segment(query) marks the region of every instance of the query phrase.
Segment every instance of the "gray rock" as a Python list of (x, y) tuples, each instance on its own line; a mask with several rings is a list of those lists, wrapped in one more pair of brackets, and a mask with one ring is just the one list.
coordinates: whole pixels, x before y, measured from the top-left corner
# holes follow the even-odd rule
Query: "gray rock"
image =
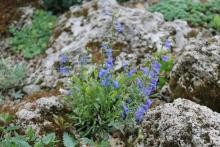
[(58, 112), (62, 110), (63, 110), (64, 106), (60, 101), (60, 99), (58, 97), (54, 96), (50, 97), (45, 97), (41, 98), (36, 101), (37, 107), (39, 110), (40, 108), (40, 111), (52, 113), (58, 111)]
[(168, 103), (161, 106), (156, 107), (155, 109), (150, 111), (146, 113), (143, 121), (141, 125), (141, 128), (144, 134), (144, 142), (145, 146), (156, 147), (190, 147), (194, 146), (198, 147), (213, 146), (220, 146), (220, 114), (215, 112), (204, 106), (201, 106), (189, 100), (185, 99), (178, 98), (172, 103)]
[[(59, 98), (60, 97), (52, 96), (50, 97), (44, 97), (37, 100), (33, 102), (29, 102), (23, 105), (22, 105), (18, 108), (18, 112), (16, 114), (16, 118), (15, 123), (20, 125), (21, 126), (25, 129), (29, 126), (34, 126), (33, 130), (34, 129), (38, 133), (41, 131), (43, 131), (46, 124), (52, 124), (51, 120), (53, 118), (53, 114), (57, 115), (58, 116), (62, 114), (64, 110), (64, 106), (61, 102)], [(52, 125), (50, 126), (53, 127)]]
[[(59, 17), (59, 21), (52, 38), (50, 39), (48, 55), (43, 61), (42, 64), (37, 73), (34, 74), (29, 81), (37, 84), (36, 79), (42, 79), (41, 86), (44, 87), (56, 87), (59, 79), (69, 75), (60, 76), (57, 72), (59, 60), (59, 56), (64, 53), (67, 53), (74, 69), (73, 71), (76, 72), (78, 68), (79, 58), (82, 53), (86, 52), (86, 48), (90, 48), (94, 53), (88, 55), (90, 59), (88, 63), (95, 62), (95, 54), (101, 50), (100, 47), (101, 43), (108, 40), (111, 36), (112, 19), (112, 15), (115, 11), (117, 12), (115, 21), (121, 23), (123, 27), (123, 33), (116, 33), (114, 39), (113, 50), (116, 50), (121, 57), (116, 59), (117, 69), (121, 68), (122, 61), (129, 60), (129, 62), (135, 64), (140, 61), (146, 63), (141, 59), (146, 59), (146, 53), (156, 51), (157, 49), (161, 49), (165, 41), (173, 32), (181, 32), (183, 40), (185, 32), (188, 32), (189, 28), (185, 22), (165, 22), (162, 14), (158, 13), (151, 13), (145, 10), (128, 8), (118, 5), (115, 0), (102, 0), (100, 1), (93, 1), (84, 3), (82, 6), (74, 6), (70, 8), (70, 10), (63, 15)], [(173, 24), (172, 29), (167, 29), (169, 24)], [(182, 47), (184, 45), (178, 45)]]
[(31, 95), (33, 94), (41, 91), (41, 89), (39, 85), (37, 85), (31, 84), (33, 85), (28, 85), (23, 87), (23, 90), (26, 94)]
[(186, 46), (184, 51), (178, 56), (170, 75), (170, 80), (169, 84), (171, 92), (172, 97), (176, 98), (181, 97), (187, 98), (208, 106), (213, 109), (220, 112), (220, 87), (219, 83), (220, 79), (220, 36), (216, 36), (207, 40), (193, 40)]

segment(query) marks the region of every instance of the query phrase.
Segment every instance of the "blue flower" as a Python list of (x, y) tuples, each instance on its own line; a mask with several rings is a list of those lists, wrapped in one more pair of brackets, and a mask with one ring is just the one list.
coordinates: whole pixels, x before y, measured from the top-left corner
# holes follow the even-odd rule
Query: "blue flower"
[(122, 111), (121, 116), (124, 120), (126, 118), (129, 112), (129, 111), (128, 107), (124, 104), (123, 105), (123, 113)]
[(133, 69), (128, 72), (128, 77), (131, 78), (136, 71), (136, 69)]
[(165, 55), (163, 57), (162, 55), (162, 60), (165, 62), (169, 61), (169, 56)]
[(112, 58), (108, 58), (106, 62), (106, 68), (109, 69), (113, 68), (113, 59)]
[(137, 123), (141, 123), (143, 119), (144, 115), (145, 112), (148, 111), (152, 103), (153, 102), (149, 99), (147, 99), (146, 103), (141, 105), (135, 113), (135, 119)]
[(107, 71), (108, 70), (102, 69), (101, 69), (99, 73), (99, 78), (102, 78), (106, 75)]
[(156, 61), (154, 61), (151, 65), (153, 70), (158, 74), (160, 71), (160, 69), (161, 65)]
[(111, 74), (109, 74), (106, 78), (102, 79), (101, 84), (101, 85), (106, 87), (110, 85)]
[(106, 54), (107, 57), (110, 58), (112, 57), (112, 50), (113, 49), (109, 48), (105, 50)]
[(60, 67), (58, 70), (60, 73), (65, 75), (69, 74), (70, 71), (68, 67)]
[(145, 73), (143, 74), (148, 75), (149, 71), (149, 69), (147, 67), (143, 68), (141, 67), (140, 69)]
[(149, 106), (150, 107), (151, 106), (153, 102), (149, 99), (147, 99), (145, 105)]
[(165, 43), (165, 47), (166, 49), (170, 49), (171, 47), (171, 42), (167, 39)]
[(139, 89), (142, 89), (143, 87), (143, 85), (140, 79), (141, 78), (136, 78), (136, 81)]
[(113, 85), (115, 88), (119, 88), (120, 86), (120, 85), (117, 81), (113, 81)]
[(148, 88), (143, 88), (143, 90), (142, 91), (145, 96), (149, 96), (151, 94), (152, 90), (152, 88), (150, 87), (146, 87)]
[(63, 64), (67, 62), (68, 61), (68, 57), (66, 55), (62, 54), (60, 56), (60, 62)]
[(124, 29), (121, 23), (120, 22), (116, 22), (115, 25), (115, 29), (118, 33), (122, 33), (124, 30)]
[(144, 114), (146, 110), (145, 109), (143, 106), (142, 104), (142, 106), (138, 108), (138, 109), (135, 113), (135, 119), (137, 123), (141, 123), (143, 119)]

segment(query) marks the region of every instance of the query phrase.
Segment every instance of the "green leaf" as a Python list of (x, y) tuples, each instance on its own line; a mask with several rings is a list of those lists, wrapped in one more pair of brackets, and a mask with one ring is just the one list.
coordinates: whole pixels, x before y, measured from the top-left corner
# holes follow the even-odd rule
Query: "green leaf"
[(77, 141), (72, 138), (69, 134), (65, 132), (63, 135), (63, 143), (65, 147), (74, 147), (79, 143)]

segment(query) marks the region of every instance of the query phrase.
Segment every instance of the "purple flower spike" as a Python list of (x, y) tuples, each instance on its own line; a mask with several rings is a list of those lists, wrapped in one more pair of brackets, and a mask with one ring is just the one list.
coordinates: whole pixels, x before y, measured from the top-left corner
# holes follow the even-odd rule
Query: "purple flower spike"
[(103, 69), (101, 69), (99, 73), (99, 78), (103, 78), (107, 72), (107, 70)]
[(171, 47), (171, 42), (167, 39), (165, 43), (165, 47), (166, 49), (170, 49)]
[(68, 57), (66, 55), (62, 54), (60, 56), (60, 62), (63, 64), (67, 62), (68, 61)]
[(149, 88), (143, 88), (143, 90), (142, 91), (145, 96), (149, 96), (150, 95), (152, 91), (151, 87), (147, 87)]
[(164, 62), (168, 62), (169, 60), (169, 56), (165, 55), (163, 57), (162, 55), (162, 59)]
[(140, 79), (141, 78), (136, 78), (136, 81), (139, 89), (142, 89), (143, 87), (143, 85)]
[(128, 77), (131, 78), (136, 71), (136, 69), (133, 69), (128, 72)]
[(117, 81), (113, 81), (113, 85), (115, 88), (119, 88), (120, 86), (120, 85)]
[(151, 106), (153, 102), (149, 99), (147, 99), (145, 104), (150, 107)]
[(65, 75), (69, 74), (70, 71), (68, 67), (61, 67), (57, 70), (62, 74)]
[(149, 69), (147, 67), (143, 68), (141, 67), (140, 69), (145, 73), (143, 74), (148, 75), (149, 71)]
[(160, 69), (161, 65), (156, 61), (154, 61), (151, 65), (153, 70), (158, 74), (160, 71)]

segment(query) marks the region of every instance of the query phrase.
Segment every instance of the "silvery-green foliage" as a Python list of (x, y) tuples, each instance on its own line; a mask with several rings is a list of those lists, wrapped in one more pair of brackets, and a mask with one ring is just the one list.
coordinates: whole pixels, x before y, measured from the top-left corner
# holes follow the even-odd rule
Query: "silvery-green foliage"
[(26, 70), (24, 66), (25, 65), (19, 64), (15, 64), (13, 65), (9, 60), (5, 59), (0, 59), (0, 90), (2, 91), (19, 86), (22, 82), (25, 76), (25, 72)]

